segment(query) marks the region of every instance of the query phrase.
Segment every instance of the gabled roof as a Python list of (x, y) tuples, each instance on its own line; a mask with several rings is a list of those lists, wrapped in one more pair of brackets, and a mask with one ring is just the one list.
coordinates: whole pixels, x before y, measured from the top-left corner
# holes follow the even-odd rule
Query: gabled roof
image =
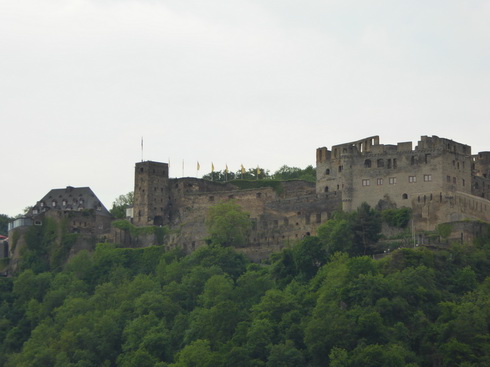
[(66, 188), (58, 189), (53, 189), (46, 194), (32, 209), (34, 214), (44, 211), (48, 209), (61, 210), (73, 210), (75, 211), (87, 209), (93, 209), (104, 215), (111, 215), (105, 207), (89, 187), (78, 187), (67, 186)]

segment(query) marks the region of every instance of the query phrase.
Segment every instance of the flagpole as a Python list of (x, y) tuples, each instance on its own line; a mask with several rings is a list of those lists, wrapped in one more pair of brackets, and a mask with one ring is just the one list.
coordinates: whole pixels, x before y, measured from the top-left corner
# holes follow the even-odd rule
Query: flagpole
[(143, 135), (141, 138), (141, 161), (142, 163), (144, 159), (143, 150)]

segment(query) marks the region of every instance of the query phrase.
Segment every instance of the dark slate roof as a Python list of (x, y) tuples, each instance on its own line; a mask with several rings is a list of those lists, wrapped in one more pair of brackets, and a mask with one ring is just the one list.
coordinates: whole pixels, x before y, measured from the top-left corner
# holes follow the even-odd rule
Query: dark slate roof
[(75, 187), (67, 186), (66, 188), (58, 189), (53, 189), (46, 194), (32, 209), (33, 214), (39, 213), (48, 209), (63, 210), (73, 210), (75, 211), (87, 209), (93, 209), (104, 215), (111, 215), (94, 193), (89, 187)]

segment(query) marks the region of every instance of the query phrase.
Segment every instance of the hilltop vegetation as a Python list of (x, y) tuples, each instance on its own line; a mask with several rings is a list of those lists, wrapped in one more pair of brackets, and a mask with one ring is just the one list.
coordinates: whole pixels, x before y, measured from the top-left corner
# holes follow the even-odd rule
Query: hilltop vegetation
[[(489, 324), (490, 320), (490, 236), (488, 232), (473, 245), (456, 245), (434, 252), (424, 248), (398, 250), (378, 262), (367, 256), (379, 235), (380, 214), (365, 207), (352, 214), (339, 214), (323, 226), (318, 237), (311, 236), (273, 256), (269, 264), (253, 264), (231, 247), (235, 237), (221, 237), (219, 231), (221, 211), (216, 209), (214, 218), (218, 233), (211, 232), (210, 244), (187, 256), (180, 250), (166, 251), (160, 246), (138, 249), (119, 248), (111, 244), (98, 244), (94, 253), (80, 252), (61, 268), (32, 266), (25, 260), (23, 270), (13, 278), (0, 278), (0, 366), (18, 367), (27, 366), (83, 367), (87, 366), (160, 367), (322, 366), (342, 367), (367, 366), (490, 366)], [(242, 212), (238, 211), (231, 223), (241, 223), (245, 232), (248, 228)], [(384, 214), (394, 222), (403, 224), (403, 212)]]
[(14, 218), (11, 218), (8, 216), (4, 214), (0, 214), (0, 235), (7, 236), (8, 236), (8, 223)]
[(316, 169), (310, 165), (303, 169), (296, 167), (291, 167), (284, 164), (280, 169), (271, 174), (269, 170), (259, 167), (241, 171), (241, 170), (235, 172), (223, 170), (224, 171), (214, 171), (204, 175), (201, 178), (218, 182), (222, 182), (236, 180), (273, 180), (277, 181), (298, 180), (303, 180), (312, 182), (316, 182)]

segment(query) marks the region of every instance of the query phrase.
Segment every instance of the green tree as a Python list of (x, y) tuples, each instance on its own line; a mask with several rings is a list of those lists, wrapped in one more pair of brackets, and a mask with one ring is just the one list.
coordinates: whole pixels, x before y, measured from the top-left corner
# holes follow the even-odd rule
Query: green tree
[(290, 167), (284, 164), (279, 170), (275, 171), (271, 177), (276, 180), (294, 180), (292, 179), (314, 182), (316, 181), (316, 170), (310, 165), (303, 169), (296, 167)]
[(318, 237), (312, 236), (308, 236), (301, 240), (293, 249), (294, 262), (298, 273), (304, 280), (308, 280), (313, 277), (321, 266), (324, 265), (327, 259), (327, 254)]
[(286, 343), (276, 344), (270, 348), (270, 352), (267, 363), (266, 367), (299, 367), (304, 366), (304, 357), (302, 353), (296, 348), (291, 340), (287, 340)]
[(342, 218), (337, 215), (337, 216), (320, 225), (318, 229), (318, 236), (324, 245), (328, 255), (331, 255), (337, 252), (345, 252), (351, 254), (353, 253), (353, 248), (354, 234), (352, 230), (352, 227), (348, 219)]
[(117, 197), (113, 203), (112, 210), (111, 208), (110, 212), (115, 218), (122, 219), (126, 218), (126, 209), (134, 204), (134, 192), (132, 191), (124, 195), (119, 195), (121, 196)]
[(251, 221), (248, 214), (237, 204), (233, 201), (226, 201), (211, 207), (208, 212), (207, 224), (209, 236), (212, 244), (227, 246), (241, 247), (246, 245), (249, 239), (251, 228)]
[(231, 181), (237, 179), (244, 180), (248, 180), (267, 179), (271, 178), (269, 171), (259, 167), (255, 168), (251, 168), (243, 172), (239, 170), (235, 172), (230, 171), (226, 172), (226, 170), (221, 171), (217, 171), (211, 172), (202, 176), (203, 179), (218, 182), (224, 182)]
[(7, 236), (8, 236), (8, 223), (13, 219), (8, 216), (4, 214), (0, 214), (0, 235)]
[(381, 226), (381, 218), (379, 212), (373, 209), (366, 203), (362, 203), (361, 205), (354, 214), (352, 218), (352, 229), (354, 233), (354, 255), (365, 255), (373, 253), (374, 246), (380, 238)]
[(221, 365), (220, 361), (220, 357), (218, 353), (211, 350), (209, 341), (200, 339), (195, 341), (188, 345), (183, 348), (177, 355), (175, 363), (170, 365), (170, 367), (217, 367)]

